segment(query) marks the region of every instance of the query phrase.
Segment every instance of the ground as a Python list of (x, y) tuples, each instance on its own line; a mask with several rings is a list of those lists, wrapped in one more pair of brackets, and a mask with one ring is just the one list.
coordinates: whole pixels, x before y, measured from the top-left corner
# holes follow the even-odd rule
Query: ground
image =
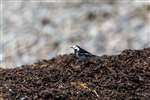
[(81, 61), (78, 60), (73, 54), (65, 55), (61, 55), (49, 60), (42, 60), (30, 65), (24, 65), (20, 67), (12, 69), (0, 69), (0, 99), (3, 100), (44, 100), (148, 100), (150, 97), (150, 48), (146, 48), (141, 50), (124, 50), (121, 54), (109, 56), (108, 55), (104, 55), (100, 57), (94, 57)]

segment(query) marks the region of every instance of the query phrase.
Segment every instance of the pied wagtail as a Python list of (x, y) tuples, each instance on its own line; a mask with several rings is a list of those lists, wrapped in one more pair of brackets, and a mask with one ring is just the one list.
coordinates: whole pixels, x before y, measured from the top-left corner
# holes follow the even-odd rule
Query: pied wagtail
[(74, 49), (74, 53), (76, 57), (80, 59), (84, 59), (92, 57), (94, 57), (96, 56), (87, 51), (83, 49), (77, 45), (73, 45), (75, 46), (70, 47)]

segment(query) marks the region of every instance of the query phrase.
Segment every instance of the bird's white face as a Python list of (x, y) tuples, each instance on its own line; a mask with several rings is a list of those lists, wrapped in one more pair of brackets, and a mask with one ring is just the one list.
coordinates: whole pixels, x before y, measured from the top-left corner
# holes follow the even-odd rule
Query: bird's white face
[(73, 46), (72, 47), (72, 48), (78, 51), (79, 51), (79, 47), (75, 45)]

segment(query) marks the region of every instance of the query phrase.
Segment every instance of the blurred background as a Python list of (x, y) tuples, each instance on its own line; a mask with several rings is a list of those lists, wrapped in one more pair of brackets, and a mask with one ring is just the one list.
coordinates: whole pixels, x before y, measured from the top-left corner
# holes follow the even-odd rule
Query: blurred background
[(101, 56), (102, 54), (112, 55), (120, 53), (123, 49), (140, 49), (150, 47), (150, 0), (71, 0), (73, 1), (67, 0), (2, 0), (1, 3), (0, 15), (1, 19), (0, 28), (1, 29), (0, 36), (0, 67), (5, 68), (10, 68), (23, 65), (21, 64), (30, 64), (43, 59), (51, 59), (51, 58), (61, 54), (68, 54), (73, 52), (70, 46), (77, 44), (94, 54)]

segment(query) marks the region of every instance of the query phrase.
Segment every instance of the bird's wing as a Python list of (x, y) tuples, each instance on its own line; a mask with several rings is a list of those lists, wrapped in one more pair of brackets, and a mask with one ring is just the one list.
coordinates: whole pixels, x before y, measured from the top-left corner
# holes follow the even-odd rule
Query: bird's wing
[(91, 53), (81, 48), (80, 47), (80, 52), (83, 53), (91, 54)]
[(84, 56), (89, 57), (94, 56), (94, 55), (88, 52), (84, 53), (86, 52), (78, 54), (81, 56)]

